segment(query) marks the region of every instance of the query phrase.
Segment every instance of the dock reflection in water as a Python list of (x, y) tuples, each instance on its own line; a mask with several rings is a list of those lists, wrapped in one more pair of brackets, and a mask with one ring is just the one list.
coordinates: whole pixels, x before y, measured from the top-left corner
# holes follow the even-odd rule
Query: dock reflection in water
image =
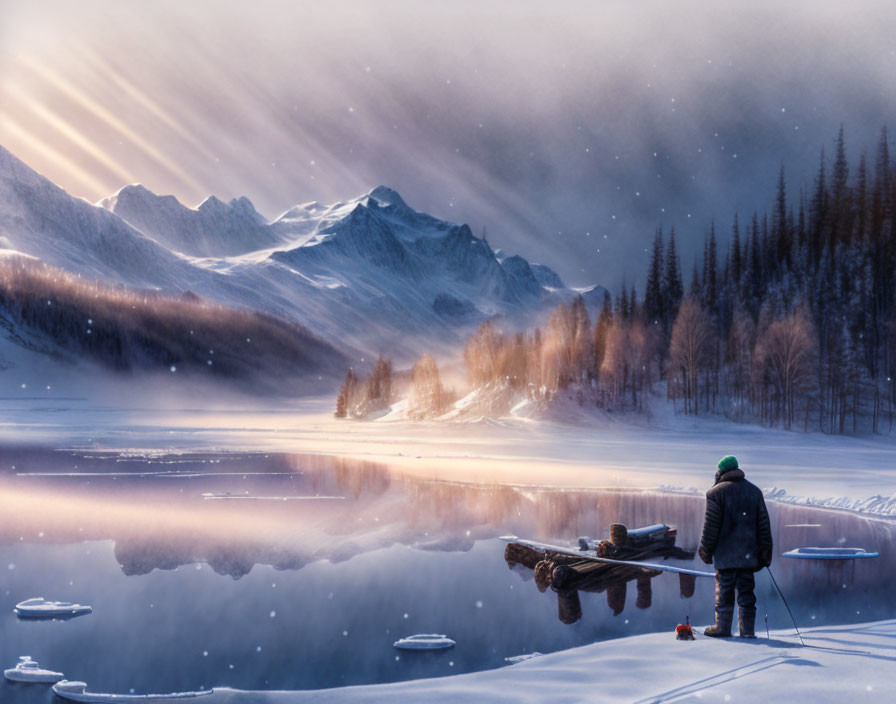
[[(695, 552), (676, 545), (677, 529), (663, 524), (654, 525), (629, 531), (623, 524), (612, 524), (610, 528), (610, 538), (601, 541), (579, 538), (579, 551), (528, 541), (510, 539), (505, 549), (505, 561), (512, 570), (522, 571), (531, 570), (538, 590), (543, 593), (550, 589), (557, 595), (559, 621), (570, 625), (583, 617), (579, 592), (606, 593), (606, 601), (615, 617), (624, 612), (629, 582), (635, 581), (637, 590), (636, 607), (643, 610), (649, 608), (653, 601), (652, 580), (663, 574), (663, 570), (637, 565), (625, 565), (601, 561), (597, 558), (656, 564), (670, 558), (692, 561)], [(697, 575), (678, 573), (680, 595), (684, 598), (694, 597)]]

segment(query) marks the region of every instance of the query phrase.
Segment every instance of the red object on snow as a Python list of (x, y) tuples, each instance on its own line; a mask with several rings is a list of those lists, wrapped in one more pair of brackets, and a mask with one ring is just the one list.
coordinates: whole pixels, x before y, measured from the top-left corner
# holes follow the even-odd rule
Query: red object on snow
[(676, 636), (676, 640), (695, 640), (692, 628), (689, 624), (680, 624), (675, 628)]

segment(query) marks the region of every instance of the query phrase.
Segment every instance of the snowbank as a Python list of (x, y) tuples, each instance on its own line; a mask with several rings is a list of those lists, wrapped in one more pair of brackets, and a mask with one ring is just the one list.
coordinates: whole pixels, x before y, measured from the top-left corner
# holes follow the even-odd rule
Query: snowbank
[(896, 626), (896, 620), (866, 624), (815, 628), (802, 631), (806, 646), (800, 646), (792, 631), (774, 631), (770, 638), (714, 640), (698, 635), (694, 642), (676, 641), (673, 631), (612, 640), (541, 656), (499, 669), (451, 677), (316, 691), (278, 692), (247, 692), (217, 688), (210, 701), (228, 703), (296, 704), (302, 702), (460, 702), (634, 702), (638, 703), (684, 701), (719, 702), (777, 702), (786, 700), (794, 704), (808, 703), (879, 702), (892, 698), (892, 684), (896, 676), (896, 659), (892, 647)]
[[(773, 487), (762, 490), (767, 500), (794, 505), (847, 511), (865, 515), (892, 518), (896, 518), (896, 492), (887, 496), (877, 495), (862, 499), (855, 499), (844, 496), (820, 498), (790, 494), (784, 488)], [(656, 489), (661, 492), (694, 495), (699, 495), (704, 492), (694, 487), (682, 487), (662, 484)]]
[(896, 493), (885, 496), (877, 495), (863, 499), (852, 499), (848, 497), (834, 497), (820, 498), (805, 496), (793, 495), (778, 487), (763, 490), (767, 499), (789, 504), (845, 510), (870, 515), (890, 517), (896, 517)]

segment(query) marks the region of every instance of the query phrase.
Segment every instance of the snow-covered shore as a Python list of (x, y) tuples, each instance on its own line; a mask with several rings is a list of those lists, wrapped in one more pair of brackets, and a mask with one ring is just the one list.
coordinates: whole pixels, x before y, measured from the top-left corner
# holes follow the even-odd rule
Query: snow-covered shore
[(775, 501), (783, 503), (849, 511), (865, 515), (896, 518), (896, 493), (884, 496), (879, 494), (863, 499), (853, 499), (846, 497), (834, 497), (820, 498), (809, 496), (798, 496), (787, 493), (786, 490), (774, 487), (765, 491), (766, 498)]
[[(871, 517), (891, 519), (896, 519), (896, 493), (885, 495), (878, 494), (865, 498), (852, 498), (845, 496), (817, 496), (796, 495), (789, 493), (785, 489), (776, 487), (762, 489), (766, 500), (785, 504), (849, 512)], [(663, 484), (656, 488), (660, 492), (693, 495), (703, 494), (702, 490), (695, 487), (681, 487)]]
[(775, 501), (840, 509), (886, 518), (896, 517), (896, 436), (834, 436), (786, 431), (732, 423), (723, 419), (659, 415), (649, 419), (629, 416), (593, 418), (591, 426), (514, 418), (483, 419), (478, 422), (373, 422), (334, 420), (331, 398), (306, 399), (290, 407), (233, 409), (227, 406), (200, 408), (126, 408), (93, 404), (85, 399), (56, 398), (49, 400), (8, 398), (0, 412), (0, 442), (40, 446), (89, 448), (142, 453), (138, 448), (228, 452), (250, 451), (304, 453), (350, 457), (380, 463), (405, 473), (444, 480), (574, 488), (658, 489), (701, 493), (711, 484), (717, 458), (735, 453), (751, 481), (766, 489)]
[(464, 702), (639, 702), (769, 702), (810, 703), (878, 702), (890, 700), (896, 678), (896, 654), (893, 649), (896, 620), (864, 624), (803, 629), (805, 646), (801, 646), (792, 631), (772, 631), (771, 638), (714, 640), (700, 636), (693, 642), (678, 642), (670, 632), (612, 640), (542, 656), (507, 667), (451, 677), (314, 691), (276, 692), (247, 692), (218, 688), (208, 701), (214, 704), (299, 704), (303, 702)]

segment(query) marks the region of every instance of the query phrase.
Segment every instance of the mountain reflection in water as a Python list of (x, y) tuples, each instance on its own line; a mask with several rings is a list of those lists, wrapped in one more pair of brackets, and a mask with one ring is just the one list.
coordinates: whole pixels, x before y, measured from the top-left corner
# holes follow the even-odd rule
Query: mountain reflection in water
[[(23, 652), (102, 691), (172, 691), (224, 684), (248, 689), (311, 688), (452, 674), (500, 666), (506, 657), (534, 651), (547, 652), (603, 639), (672, 628), (689, 616), (695, 624), (712, 618), (712, 579), (688, 586), (676, 575), (618, 569), (609, 580), (576, 586), (575, 593), (557, 593), (557, 604), (529, 586), (534, 571), (520, 566), (508, 573), (499, 536), (509, 534), (554, 544), (574, 544), (577, 536), (603, 537), (610, 522), (636, 526), (664, 523), (677, 527), (677, 545), (693, 551), (702, 526), (703, 496), (641, 491), (574, 489), (435, 481), (371, 462), (323, 456), (276, 454), (130, 454), (9, 448), (0, 450), (0, 594), (0, 657), (11, 662)], [(882, 558), (857, 564), (823, 564), (775, 559), (775, 573), (801, 623), (830, 623), (892, 617), (896, 610), (892, 585), (893, 523), (840, 513), (770, 503), (777, 554), (804, 545), (856, 545), (880, 551)], [(93, 615), (59, 624), (19, 624), (11, 612), (16, 601), (38, 595), (93, 604)], [(399, 655), (390, 644), (414, 632), (447, 632), (458, 644), (449, 655)], [(757, 594), (772, 627), (789, 627), (787, 614), (767, 580), (757, 577)], [(203, 494), (266, 497), (251, 501), (205, 500)], [(12, 697), (0, 682), (0, 701), (20, 702)], [(87, 642), (93, 656), (82, 656)]]
[[(545, 542), (572, 543), (580, 534), (599, 538), (612, 521), (634, 526), (664, 523), (678, 527), (678, 546), (695, 550), (702, 524), (703, 500), (701, 496), (625, 490), (562, 489), (437, 481), (395, 472), (383, 464), (317, 455), (249, 454), (132, 455), (19, 449), (0, 451), (0, 514), (0, 544), (31, 539), (45, 544), (111, 539), (123, 571), (130, 576), (197, 562), (207, 562), (216, 572), (239, 579), (259, 563), (294, 570), (320, 558), (336, 562), (398, 543), (425, 550), (467, 551), (478, 541), (510, 533)], [(844, 575), (853, 583), (878, 583), (893, 571), (888, 559), (894, 540), (894, 523), (845, 514), (774, 503), (770, 504), (777, 554), (802, 545), (859, 545), (880, 551), (883, 559), (868, 564), (819, 569), (817, 563), (776, 560), (775, 566), (785, 578), (811, 576), (812, 587), (841, 585)], [(203, 493), (269, 497), (259, 501), (203, 501)], [(308, 496), (308, 501), (277, 501), (279, 496)], [(345, 496), (345, 501), (313, 501), (313, 497)]]

